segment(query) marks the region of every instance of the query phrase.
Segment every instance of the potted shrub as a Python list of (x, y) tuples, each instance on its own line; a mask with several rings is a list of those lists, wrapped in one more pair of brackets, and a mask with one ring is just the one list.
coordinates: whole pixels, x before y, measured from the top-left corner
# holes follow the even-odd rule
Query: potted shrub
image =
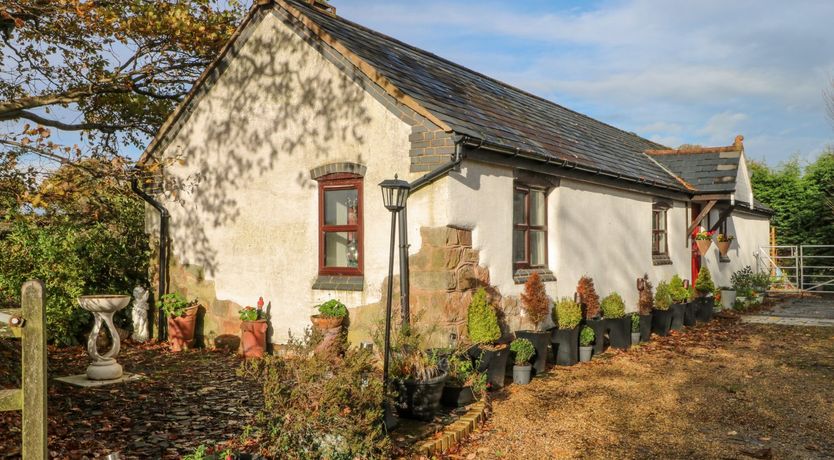
[(595, 340), (595, 332), (590, 326), (583, 326), (580, 332), (579, 339), (579, 358), (580, 362), (587, 362), (591, 360), (593, 353), (593, 344)]
[(757, 272), (752, 277), (752, 284), (753, 290), (756, 294), (758, 303), (762, 302), (767, 291), (770, 287), (770, 278), (769, 274), (762, 272)]
[(706, 266), (702, 266), (700, 270), (694, 286), (697, 296), (696, 300), (697, 304), (696, 315), (696, 320), (703, 322), (709, 322), (712, 318), (714, 309), (713, 307), (714, 303), (711, 295), (716, 288), (711, 278), (710, 271)]
[(640, 315), (635, 313), (630, 315), (631, 331), (631, 337), (632, 345), (637, 344), (641, 342), (640, 321), (641, 320)]
[(732, 309), (735, 303), (736, 297), (736, 292), (734, 288), (730, 286), (721, 286), (720, 289), (720, 293), (721, 309)]
[(400, 403), (398, 408), (401, 415), (405, 417), (426, 421), (431, 421), (438, 409), (447, 377), (447, 373), (441, 370), (437, 363), (436, 358), (417, 348), (401, 349), (398, 374), (403, 376), (399, 393)]
[(488, 372), (488, 382), (491, 388), (503, 388), (509, 351), (507, 345), (497, 343), (502, 335), (496, 311), (489, 302), (487, 294), (483, 288), (479, 288), (473, 296), (467, 312), (467, 330), (469, 338), (474, 345), (470, 350), (470, 356), (479, 363), (478, 372)]
[(623, 300), (618, 293), (614, 292), (607, 296), (602, 300), (601, 307), (605, 320), (605, 326), (608, 333), (611, 346), (621, 349), (627, 349), (630, 345), (630, 333), (631, 327), (630, 320), (625, 315), (625, 305)]
[(345, 305), (337, 299), (331, 299), (320, 304), (315, 307), (319, 310), (319, 315), (312, 315), (311, 320), (315, 329), (317, 334), (320, 334), (320, 341), (314, 351), (317, 353), (336, 355), (341, 355), (344, 350), (343, 330), (344, 320), (348, 315), (348, 311)]
[(595, 343), (595, 353), (599, 354), (604, 351), (605, 323), (601, 317), (600, 300), (599, 296), (596, 292), (593, 279), (586, 275), (581, 277), (578, 283), (576, 292), (578, 301), (582, 309), (582, 317), (587, 325), (592, 328), (599, 339)]
[(669, 284), (665, 281), (661, 281), (658, 285), (656, 290), (654, 302), (654, 309), (652, 315), (652, 332), (663, 337), (667, 335), (671, 326), (671, 313), (669, 309), (672, 303), (672, 299)]
[(470, 404), (479, 399), (486, 389), (487, 377), (485, 373), (478, 372), (474, 366), (471, 359), (463, 353), (454, 353), (448, 359), (448, 368), (447, 372), (448, 376), (442, 393), (441, 402), (445, 405), (451, 407), (462, 407)]
[(733, 288), (736, 292), (736, 300), (743, 305), (747, 303), (753, 293), (753, 278), (754, 272), (750, 266), (745, 266), (745, 267), (733, 273), (731, 277)]
[(167, 315), (168, 338), (171, 345), (172, 351), (178, 352), (193, 346), (194, 340), (197, 311), (199, 306), (197, 300), (187, 301), (185, 297), (178, 293), (170, 293), (161, 296), (161, 309)]
[(681, 277), (677, 274), (672, 277), (669, 283), (669, 288), (673, 303), (670, 307), (671, 315), (672, 316), (670, 330), (678, 330), (683, 329), (687, 305), (688, 292)]
[(695, 236), (695, 242), (697, 246), (699, 252), (702, 257), (706, 255), (712, 243), (712, 237), (716, 231), (699, 231)]
[(510, 350), (514, 355), (513, 378), (513, 382), (517, 384), (524, 385), (529, 383), (531, 379), (531, 375), (533, 367), (530, 362), (537, 351), (531, 341), (525, 338), (517, 338), (510, 344)]
[(533, 363), (533, 367), (536, 374), (545, 372), (547, 363), (548, 347), (550, 340), (550, 332), (544, 330), (543, 326), (547, 316), (550, 302), (546, 294), (544, 286), (538, 274), (534, 272), (527, 279), (524, 290), (521, 294), (522, 307), (526, 315), (535, 328), (534, 330), (523, 330), (515, 332), (516, 337), (528, 339), (533, 345), (535, 349), (535, 359)]
[(637, 287), (639, 294), (638, 308), (640, 329), (640, 341), (645, 342), (650, 341), (652, 321), (652, 314), (654, 303), (654, 296), (652, 283), (649, 280), (648, 274), (644, 274), (642, 278), (637, 278)]
[(576, 364), (578, 361), (578, 351), (579, 329), (582, 318), (582, 309), (579, 303), (572, 299), (566, 297), (559, 300), (555, 305), (553, 309), (553, 319), (557, 327), (554, 331), (551, 339), (553, 344), (557, 364), (567, 366)]
[(247, 359), (250, 358), (258, 358), (263, 356), (266, 350), (266, 334), (268, 326), (264, 309), (264, 301), (261, 296), (257, 303), (257, 308), (247, 306), (241, 309), (239, 313), (239, 317), (241, 321), (241, 336), (242, 356)]
[(717, 242), (716, 243), (720, 253), (722, 256), (726, 256), (728, 252), (734, 238), (733, 236), (729, 235), (722, 234), (718, 234), (716, 238)]

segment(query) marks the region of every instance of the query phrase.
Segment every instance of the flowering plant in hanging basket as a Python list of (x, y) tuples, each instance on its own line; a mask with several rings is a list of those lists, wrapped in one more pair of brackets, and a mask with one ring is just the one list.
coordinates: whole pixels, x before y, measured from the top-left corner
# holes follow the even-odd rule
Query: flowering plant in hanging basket
[(712, 237), (716, 231), (701, 231), (695, 234), (695, 242), (702, 257), (707, 254), (712, 242)]
[(734, 238), (733, 236), (729, 235), (722, 234), (718, 234), (716, 239), (718, 248), (722, 256), (726, 256), (728, 252)]

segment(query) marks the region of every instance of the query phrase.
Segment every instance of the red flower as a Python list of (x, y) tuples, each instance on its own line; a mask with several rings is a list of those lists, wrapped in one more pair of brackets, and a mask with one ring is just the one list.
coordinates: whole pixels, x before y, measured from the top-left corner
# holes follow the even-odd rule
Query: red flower
[(257, 303), (258, 310), (262, 310), (264, 305), (264, 302), (263, 297), (259, 297), (259, 299)]

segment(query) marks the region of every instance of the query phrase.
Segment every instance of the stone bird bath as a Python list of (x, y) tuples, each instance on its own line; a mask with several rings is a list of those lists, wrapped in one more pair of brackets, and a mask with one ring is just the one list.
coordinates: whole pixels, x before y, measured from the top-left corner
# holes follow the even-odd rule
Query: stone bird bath
[[(113, 323), (113, 315), (118, 311), (126, 307), (131, 300), (131, 296), (121, 295), (92, 295), (78, 297), (80, 307), (94, 314), (95, 323), (87, 341), (87, 351), (93, 361), (86, 371), (87, 378), (91, 380), (113, 380), (121, 378), (123, 374), (122, 366), (116, 362), (115, 358), (118, 354), (120, 349), (120, 338)], [(97, 340), (103, 324), (107, 324), (112, 340), (112, 348), (104, 354), (100, 354), (97, 348)]]

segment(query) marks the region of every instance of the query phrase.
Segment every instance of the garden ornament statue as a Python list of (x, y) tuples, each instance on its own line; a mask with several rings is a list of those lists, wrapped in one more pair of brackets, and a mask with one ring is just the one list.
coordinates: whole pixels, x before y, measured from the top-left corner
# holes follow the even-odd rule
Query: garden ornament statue
[[(113, 322), (113, 314), (127, 306), (130, 301), (131, 297), (126, 295), (93, 295), (78, 297), (80, 307), (94, 314), (94, 326), (88, 338), (87, 351), (93, 361), (86, 371), (87, 378), (91, 380), (113, 380), (121, 378), (123, 374), (122, 366), (116, 362), (115, 358), (118, 354), (120, 349), (120, 338)], [(98, 350), (97, 341), (103, 324), (106, 324), (112, 339), (112, 348), (107, 352), (101, 355)]]
[(132, 339), (138, 342), (144, 342), (149, 339), (148, 324), (147, 316), (149, 307), (148, 306), (149, 291), (141, 286), (136, 286), (133, 291), (132, 322), (134, 331), (132, 335)]

